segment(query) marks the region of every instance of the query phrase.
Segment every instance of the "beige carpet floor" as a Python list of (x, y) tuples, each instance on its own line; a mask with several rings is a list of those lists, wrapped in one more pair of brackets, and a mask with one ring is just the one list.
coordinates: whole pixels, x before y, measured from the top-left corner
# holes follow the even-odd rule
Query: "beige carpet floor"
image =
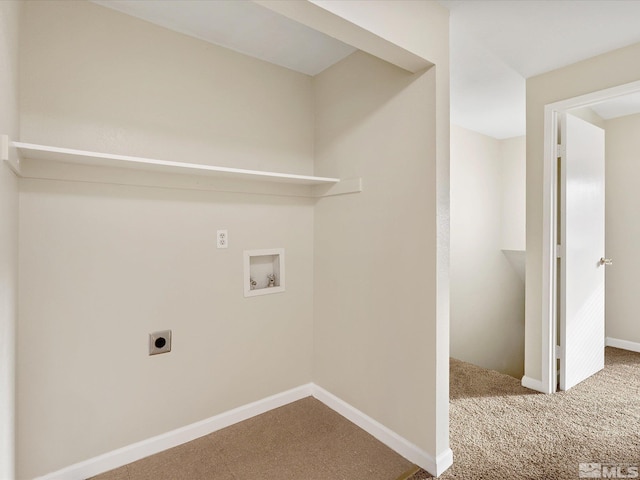
[[(640, 466), (640, 354), (607, 347), (606, 352), (606, 366), (604, 370), (566, 392), (549, 395), (535, 393), (520, 386), (519, 380), (502, 374), (452, 359), (451, 364), (450, 442), (454, 455), (454, 466), (438, 478), (443, 480), (456, 479), (472, 480), (519, 479), (571, 480), (579, 479), (579, 463), (624, 464)], [(433, 478), (422, 470), (410, 480)]]
[(309, 397), (250, 419), (183, 445), (149, 457), (93, 478), (97, 480), (388, 480), (405, 479), (416, 470), (413, 464), (397, 454), (358, 427), (313, 398)]
[[(450, 437), (455, 464), (439, 478), (443, 480), (495, 480), (518, 479), (570, 480), (579, 479), (579, 463), (622, 464), (640, 466), (640, 354), (607, 347), (605, 369), (569, 391), (550, 395), (538, 394), (522, 387), (518, 379), (453, 359), (451, 363)], [(433, 478), (424, 470), (412, 475), (412, 464), (390, 450), (372, 437), (313, 398), (307, 398), (183, 445), (98, 476), (94, 480), (393, 480), (409, 477), (413, 480)]]

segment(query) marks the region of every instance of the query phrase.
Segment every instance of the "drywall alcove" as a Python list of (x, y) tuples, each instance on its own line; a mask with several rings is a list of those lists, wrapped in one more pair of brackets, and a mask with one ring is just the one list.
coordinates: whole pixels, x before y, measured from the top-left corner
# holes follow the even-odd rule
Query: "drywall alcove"
[(285, 292), (285, 252), (281, 247), (276, 249), (268, 249), (244, 251), (244, 296), (248, 297)]
[[(433, 274), (440, 229), (436, 180), (447, 176), (440, 168), (448, 148), (446, 115), (435, 115), (437, 105), (447, 106), (446, 10), (428, 2), (398, 10), (390, 3), (340, 2), (345, 17), (331, 13), (346, 27), (359, 28), (361, 49), (313, 77), (243, 55), (87, 2), (23, 2), (20, 57), (20, 137), (15, 139), (27, 157), (19, 183), (19, 313), (17, 349), (19, 414), (17, 418), (17, 477), (32, 478), (58, 471), (312, 382), (379, 422), (426, 454), (413, 460), (425, 466), (448, 462), (446, 428), (434, 419), (447, 417), (446, 373), (447, 341), (439, 340), (441, 279)], [(243, 251), (266, 246), (286, 250), (286, 294), (244, 298)], [(443, 63), (439, 71), (424, 61), (409, 71), (365, 48), (365, 36), (387, 53), (397, 43)], [(149, 362), (147, 333), (170, 328), (181, 346)], [(152, 159), (220, 167), (215, 175), (185, 175), (149, 166)], [(362, 193), (313, 198), (354, 178), (365, 179)], [(330, 185), (288, 184), (291, 176), (328, 176)], [(409, 31), (418, 17), (422, 24), (415, 37), (386, 31), (387, 24), (406, 24)], [(61, 158), (45, 166), (35, 157), (38, 144), (50, 161), (53, 146), (64, 147)], [(117, 348), (117, 356), (95, 356), (95, 337)], [(287, 172), (276, 182), (244, 179), (255, 172)], [(227, 249), (216, 249), (216, 229), (227, 228), (232, 240)], [(311, 2), (272, 2), (280, 8), (322, 8)], [(411, 338), (439, 354), (425, 359), (419, 348), (405, 348)], [(384, 14), (360, 28), (370, 9), (384, 8)], [(402, 250), (388, 234), (402, 231)], [(416, 296), (407, 284), (421, 284), (424, 295)], [(229, 179), (221, 168), (242, 168)], [(86, 159), (98, 158), (107, 165), (88, 165)], [(443, 28), (421, 28), (431, 20)]]

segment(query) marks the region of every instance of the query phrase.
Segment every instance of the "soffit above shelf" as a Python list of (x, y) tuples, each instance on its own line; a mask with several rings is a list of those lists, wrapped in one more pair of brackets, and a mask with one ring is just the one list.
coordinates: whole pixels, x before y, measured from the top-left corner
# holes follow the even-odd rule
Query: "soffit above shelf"
[(357, 50), (361, 50), (377, 57), (412, 73), (431, 67), (433, 64), (420, 56), (334, 13), (324, 6), (307, 1), (256, 0), (252, 1), (222, 0), (206, 2), (190, 0), (167, 0), (160, 2), (142, 2), (135, 0), (90, 0), (96, 4), (231, 50), (309, 75), (314, 76)]
[(308, 75), (314, 76), (354, 52), (356, 48), (292, 20), (270, 9), (249, 1), (227, 0), (205, 1), (183, 0), (166, 0), (159, 2), (144, 2), (137, 0), (91, 0), (91, 2), (210, 43)]
[(415, 73), (433, 66), (434, 64), (426, 59), (389, 40), (382, 37), (344, 18), (330, 10), (331, 2), (324, 2), (304, 1), (252, 0), (257, 4), (274, 11), (292, 20), (331, 37), (357, 49), (381, 59), (411, 73)]

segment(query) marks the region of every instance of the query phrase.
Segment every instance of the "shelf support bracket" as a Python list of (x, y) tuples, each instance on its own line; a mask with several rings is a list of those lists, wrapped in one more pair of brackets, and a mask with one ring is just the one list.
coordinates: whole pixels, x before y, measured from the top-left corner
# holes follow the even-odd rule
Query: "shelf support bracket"
[(340, 195), (363, 192), (363, 186), (362, 177), (356, 178), (344, 179), (333, 185), (328, 186), (326, 185), (319, 185), (313, 186), (313, 196), (317, 198)]
[(0, 135), (0, 158), (8, 164), (11, 169), (17, 176), (21, 176), (20, 159), (16, 148), (12, 144), (10, 140), (8, 135)]

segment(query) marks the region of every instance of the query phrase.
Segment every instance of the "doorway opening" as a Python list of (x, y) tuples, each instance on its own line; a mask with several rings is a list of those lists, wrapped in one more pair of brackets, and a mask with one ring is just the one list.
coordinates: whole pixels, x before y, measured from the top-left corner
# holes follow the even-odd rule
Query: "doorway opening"
[[(561, 119), (574, 110), (620, 99), (626, 96), (640, 92), (640, 81), (627, 84), (552, 103), (545, 107), (544, 140), (543, 226), (542, 275), (543, 310), (541, 331), (542, 335), (542, 387), (546, 393), (552, 393), (558, 390), (558, 370), (570, 365), (566, 362), (566, 338), (560, 338), (562, 344), (558, 344), (561, 316), (557, 313), (566, 306), (566, 292), (571, 291), (572, 285), (568, 284), (563, 287), (561, 280), (566, 272), (562, 271), (562, 263), (558, 259), (566, 255), (567, 245), (562, 245), (562, 212), (564, 207), (559, 200), (565, 195), (566, 179), (562, 178), (563, 174), (558, 159), (564, 152), (557, 146), (563, 144), (560, 132)], [(565, 336), (575, 335), (570, 329), (565, 332)], [(602, 346), (604, 350), (604, 333), (602, 333)], [(601, 258), (606, 261), (604, 253)]]

